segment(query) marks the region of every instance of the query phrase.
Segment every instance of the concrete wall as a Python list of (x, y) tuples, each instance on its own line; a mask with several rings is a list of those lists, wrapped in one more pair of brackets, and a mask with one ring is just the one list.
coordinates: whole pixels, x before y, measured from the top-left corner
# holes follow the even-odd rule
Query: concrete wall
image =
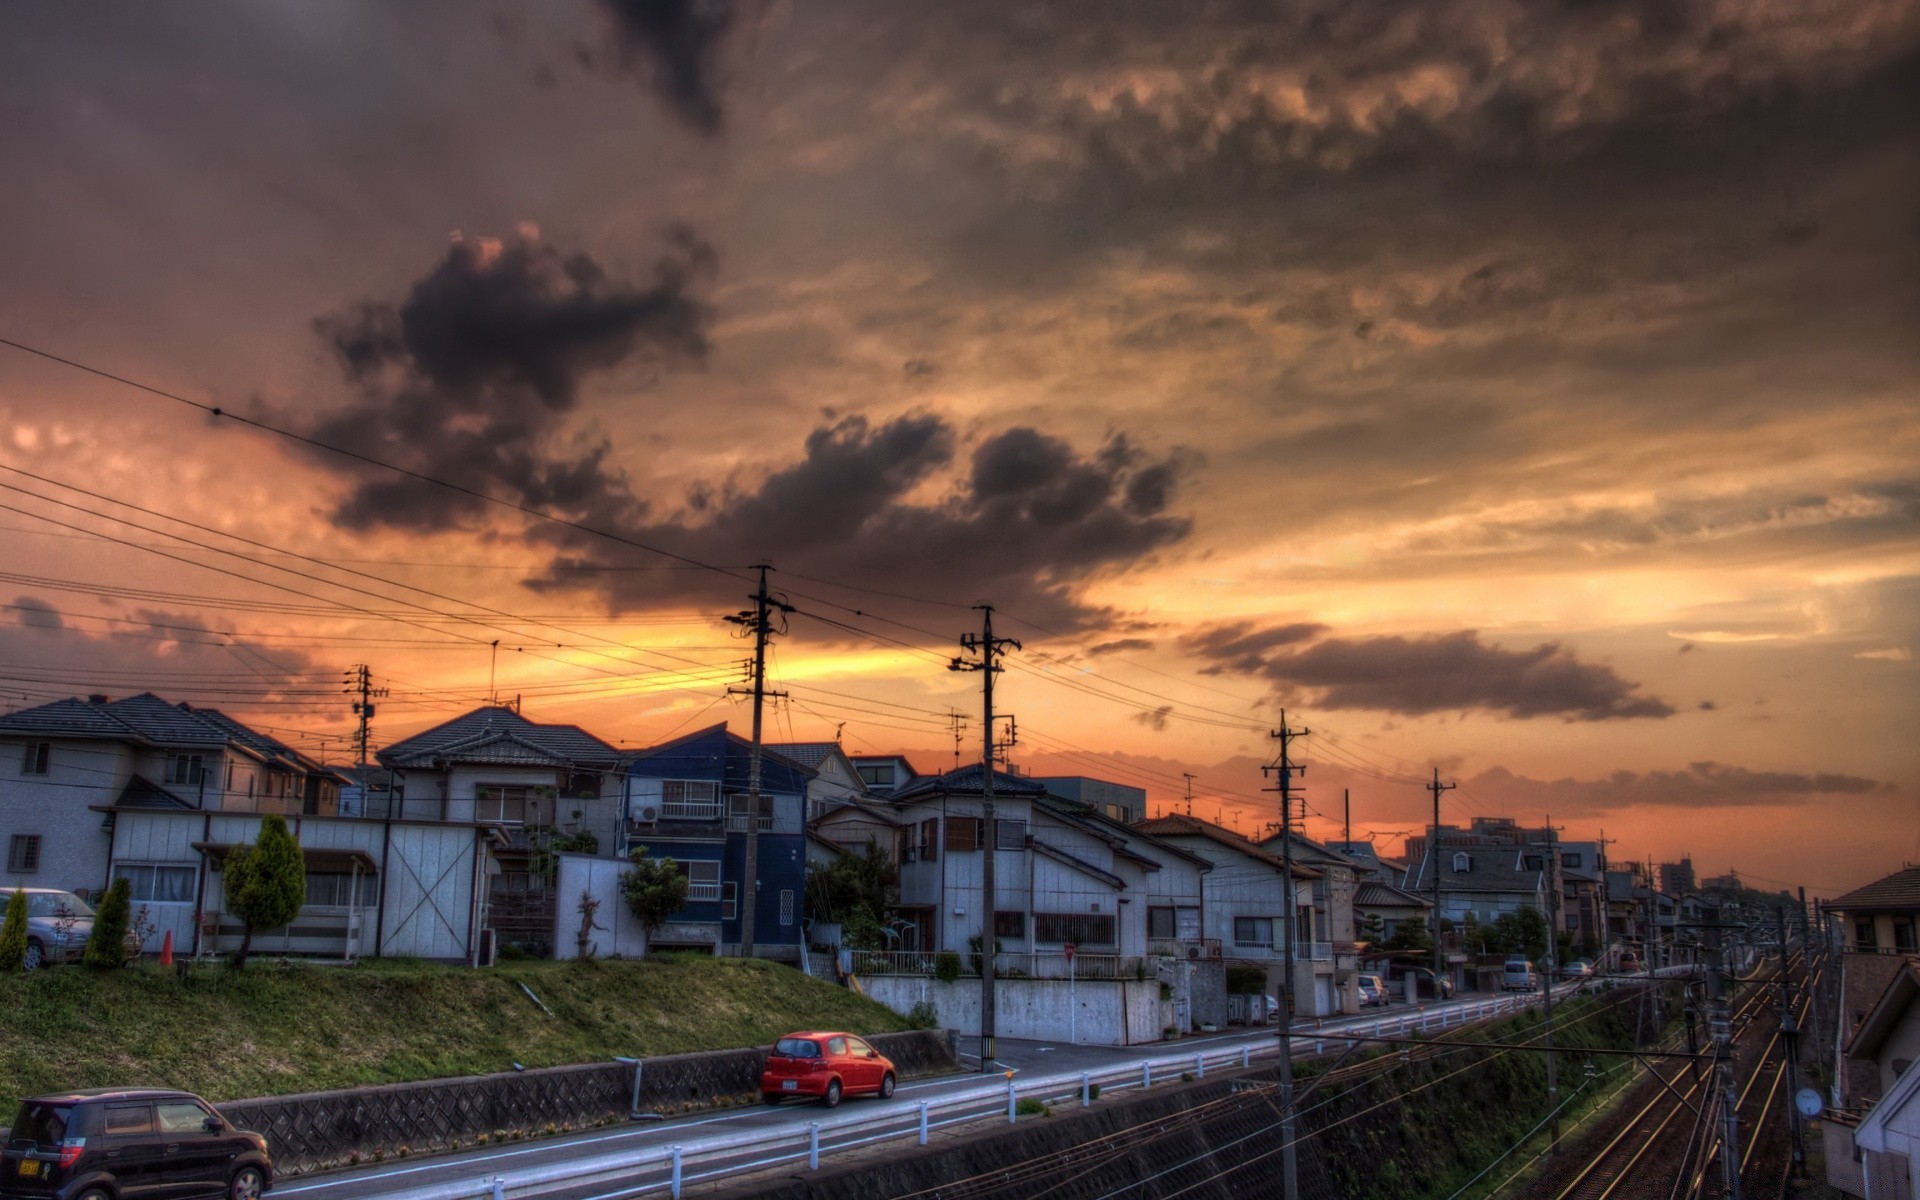
[[(1061, 981), (996, 979), (996, 1034), (1003, 1037), (1081, 1044), (1118, 1046), (1160, 1041), (1168, 1019), (1160, 995), (1160, 981)], [(867, 996), (904, 1015), (922, 1001), (933, 1004), (941, 1026), (965, 1033), (979, 1031), (981, 984), (976, 978), (946, 983), (927, 977), (865, 977), (860, 982)]]

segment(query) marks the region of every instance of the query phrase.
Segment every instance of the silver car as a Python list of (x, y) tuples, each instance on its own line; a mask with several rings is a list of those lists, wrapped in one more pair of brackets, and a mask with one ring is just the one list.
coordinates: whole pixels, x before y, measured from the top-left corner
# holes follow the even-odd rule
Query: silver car
[[(24, 888), (27, 899), (27, 945), (24, 969), (30, 971), (45, 965), (79, 960), (92, 931), (94, 912), (86, 903), (70, 892), (52, 889)], [(0, 889), (0, 916), (11, 901), (15, 888)]]

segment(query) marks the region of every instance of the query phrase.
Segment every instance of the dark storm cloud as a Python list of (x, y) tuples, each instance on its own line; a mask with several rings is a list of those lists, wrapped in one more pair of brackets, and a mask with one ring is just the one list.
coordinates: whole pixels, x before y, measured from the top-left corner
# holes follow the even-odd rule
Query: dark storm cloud
[[(486, 239), (459, 239), (401, 303), (369, 302), (318, 323), (360, 394), (353, 402), (303, 423), (312, 438), (466, 488), (578, 519), (631, 522), (640, 510), (620, 471), (607, 464), (608, 444), (560, 445), (585, 377), (614, 367), (673, 367), (703, 360), (710, 313), (698, 290), (712, 266), (712, 250), (689, 233), (676, 232), (643, 283), (621, 282), (585, 254), (566, 255), (526, 237), (506, 245)], [(473, 518), (487, 507), (479, 499), (420, 480), (369, 471), (339, 504), (334, 519), (347, 528), (447, 529)]]
[(1296, 625), (1264, 631), (1236, 625), (1190, 641), (1188, 645), (1220, 670), (1264, 678), (1279, 687), (1307, 690), (1316, 706), (1332, 709), (1358, 709), (1416, 715), (1452, 711), (1487, 711), (1518, 719), (1553, 717), (1585, 721), (1672, 716), (1676, 709), (1662, 700), (1639, 694), (1639, 685), (1621, 678), (1610, 666), (1583, 662), (1558, 643), (1544, 643), (1527, 650), (1512, 650), (1482, 642), (1475, 631), (1419, 637), (1326, 638), (1296, 651), (1283, 648), (1305, 639)]
[(657, 95), (687, 124), (706, 135), (718, 134), (725, 120), (717, 76), (721, 50), (737, 18), (733, 0), (600, 0), (601, 7), (611, 16), (623, 63), (646, 71)]
[[(987, 600), (1029, 620), (1075, 627), (1094, 615), (1071, 595), (1074, 585), (1102, 572), (1126, 568), (1187, 537), (1192, 522), (1168, 512), (1177, 460), (1150, 458), (1118, 435), (1088, 455), (1037, 429), (1016, 427), (987, 435), (975, 444), (965, 464), (959, 463), (955, 435), (945, 418), (915, 413), (875, 425), (857, 414), (813, 430), (801, 459), (762, 477), (696, 490), (687, 511), (672, 520), (621, 527), (622, 533), (640, 542), (715, 563), (737, 565), (763, 560), (819, 581), (792, 585), (802, 591), (841, 584), (963, 605)], [(685, 579), (662, 580), (610, 574), (605, 597), (616, 612), (687, 596)], [(615, 548), (555, 532), (565, 551), (543, 587), (577, 584), (581, 568), (625, 562)], [(949, 467), (965, 466), (950, 491), (928, 498), (923, 493)], [(730, 582), (714, 585), (730, 596), (737, 588)]]
[(1172, 705), (1164, 705), (1157, 708), (1136, 713), (1131, 716), (1132, 720), (1157, 732), (1166, 731), (1173, 709)]
[(1100, 642), (1088, 647), (1087, 652), (1092, 655), (1133, 652), (1143, 652), (1155, 649), (1155, 643), (1149, 639), (1139, 638), (1121, 638)]
[(35, 597), (23, 595), (17, 597), (10, 607), (18, 624), (23, 627), (56, 630), (65, 629), (65, 624), (59, 613), (48, 603)]
[(1599, 779), (1533, 779), (1496, 766), (1467, 781), (1475, 793), (1494, 803), (1518, 810), (1584, 816), (1638, 806), (1687, 808), (1755, 807), (1794, 804), (1821, 797), (1857, 797), (1895, 792), (1893, 784), (1853, 775), (1825, 772), (1811, 774), (1757, 770), (1708, 761), (1689, 763), (1684, 771), (1620, 771)]
[(1257, 674), (1264, 668), (1268, 651), (1309, 641), (1328, 631), (1328, 627), (1320, 623), (1300, 622), (1260, 628), (1249, 621), (1214, 626), (1182, 638), (1183, 647), (1210, 663), (1207, 673), (1233, 672)]

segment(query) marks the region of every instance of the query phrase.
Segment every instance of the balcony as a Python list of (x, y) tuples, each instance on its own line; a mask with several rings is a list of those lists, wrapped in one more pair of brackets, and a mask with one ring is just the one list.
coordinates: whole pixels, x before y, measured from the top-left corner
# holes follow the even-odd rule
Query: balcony
[(687, 892), (687, 903), (716, 903), (722, 900), (723, 884), (719, 882), (689, 882)]
[(661, 802), (661, 815), (663, 820), (682, 820), (701, 821), (718, 820), (722, 814), (722, 806), (719, 800), (672, 799)]
[(1331, 962), (1333, 958), (1333, 944), (1329, 942), (1296, 942), (1294, 951), (1295, 959), (1316, 962)]
[(1183, 959), (1219, 959), (1222, 955), (1221, 939), (1213, 938), (1148, 938), (1146, 951), (1149, 956)]
[[(748, 816), (743, 813), (727, 815), (725, 829), (731, 833), (746, 833), (748, 828)], [(770, 815), (763, 815), (758, 818), (758, 831), (762, 833), (771, 833), (774, 827), (774, 818)]]

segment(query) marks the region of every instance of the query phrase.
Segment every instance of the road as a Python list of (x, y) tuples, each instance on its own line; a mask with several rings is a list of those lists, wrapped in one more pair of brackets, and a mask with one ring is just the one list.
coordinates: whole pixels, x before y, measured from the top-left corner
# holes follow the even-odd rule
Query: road
[[(284, 1181), (272, 1194), (302, 1200), (368, 1200), (391, 1197), (407, 1200), (456, 1200), (484, 1195), (499, 1177), (499, 1196), (570, 1200), (617, 1200), (668, 1186), (670, 1147), (681, 1146), (687, 1159), (682, 1175), (688, 1182), (788, 1162), (805, 1162), (815, 1135), (819, 1154), (883, 1140), (913, 1142), (925, 1103), (929, 1128), (959, 1124), (1007, 1112), (1008, 1070), (1018, 1092), (1072, 1103), (1085, 1072), (1109, 1090), (1195, 1071), (1194, 1055), (1202, 1055), (1201, 1068), (1217, 1070), (1272, 1054), (1277, 1027), (1264, 1026), (1128, 1048), (1062, 1045), (999, 1039), (992, 1072), (975, 1071), (903, 1083), (891, 1102), (852, 1097), (833, 1111), (813, 1102), (736, 1109), (668, 1121), (648, 1122), (535, 1142), (488, 1147), (411, 1162), (394, 1162)], [(1462, 1024), (1477, 1010), (1486, 1015), (1490, 997), (1475, 996), (1439, 1004), (1393, 1005), (1349, 1017), (1295, 1024), (1297, 1035), (1367, 1030), (1384, 1020), (1392, 1034), (1400, 1021), (1437, 1030)], [(963, 1062), (977, 1065), (977, 1038), (962, 1039)], [(1310, 1057), (1317, 1046), (1303, 1036), (1296, 1039), (1296, 1056)], [(1506, 1007), (1532, 999), (1513, 996)]]

